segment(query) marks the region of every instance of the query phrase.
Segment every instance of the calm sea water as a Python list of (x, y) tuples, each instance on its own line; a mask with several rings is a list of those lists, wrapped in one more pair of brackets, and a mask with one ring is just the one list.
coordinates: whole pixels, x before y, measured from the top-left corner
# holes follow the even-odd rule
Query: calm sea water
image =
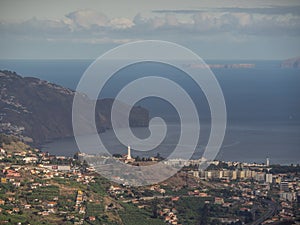
[[(294, 69), (280, 69), (278, 61), (247, 61), (247, 63), (255, 63), (257, 67), (250, 69), (212, 69), (224, 93), (228, 116), (228, 125), (224, 142), (218, 157), (222, 160), (256, 162), (264, 162), (266, 157), (270, 157), (272, 163), (288, 164), (292, 163), (296, 164), (300, 162), (300, 70)], [(152, 63), (147, 63), (127, 67), (116, 73), (102, 91), (100, 97), (114, 97), (125, 84), (141, 76), (158, 75), (171, 79), (179, 84), (187, 91), (194, 101), (198, 109), (201, 124), (202, 122), (200, 141), (194, 157), (200, 157), (207, 140), (209, 132), (209, 108), (204, 95), (194, 82), (188, 78), (183, 72), (169, 66)], [(23, 76), (34, 76), (69, 88), (74, 89), (85, 70), (92, 61), (85, 60), (0, 60), (0, 69), (6, 69), (15, 71)], [(158, 152), (166, 156), (172, 151), (178, 137), (178, 116), (172, 106), (165, 101), (155, 98), (149, 98), (137, 103), (149, 109), (151, 116), (161, 116), (169, 123), (168, 136), (160, 147), (149, 152), (143, 153), (145, 155), (153, 155)], [(43, 149), (57, 155), (71, 155), (78, 150), (73, 137), (46, 143)], [(126, 149), (114, 136), (113, 131), (109, 130), (100, 136), (112, 153), (125, 153)], [(147, 128), (134, 128), (133, 131), (138, 135), (147, 136), (148, 132)], [(238, 63), (240, 62), (209, 61), (209, 63)], [(86, 137), (87, 148), (94, 148), (89, 143), (90, 137)], [(141, 154), (133, 150), (134, 155)]]

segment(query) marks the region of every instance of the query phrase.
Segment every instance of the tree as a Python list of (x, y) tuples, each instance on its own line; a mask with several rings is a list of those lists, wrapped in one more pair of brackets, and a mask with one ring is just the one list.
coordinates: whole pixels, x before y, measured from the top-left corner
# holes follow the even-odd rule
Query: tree
[(118, 158), (122, 158), (122, 155), (118, 153), (114, 154), (113, 153), (113, 157)]
[(158, 200), (156, 197), (152, 202), (152, 210), (153, 216), (151, 217), (156, 218), (158, 217)]
[(199, 225), (208, 225), (208, 218), (209, 208), (208, 204), (204, 204), (204, 206), (202, 210), (202, 212), (200, 212), (201, 217), (200, 218)]
[(156, 158), (161, 161), (165, 159), (159, 154), (161, 153), (157, 153)]

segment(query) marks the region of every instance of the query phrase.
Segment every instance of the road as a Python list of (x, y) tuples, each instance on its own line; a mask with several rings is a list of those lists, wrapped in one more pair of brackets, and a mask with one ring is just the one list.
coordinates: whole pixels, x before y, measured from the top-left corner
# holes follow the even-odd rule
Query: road
[(138, 199), (137, 198), (128, 200), (124, 200), (121, 202), (127, 203), (135, 200), (139, 200), (148, 201), (156, 199), (162, 199), (176, 197), (180, 196), (178, 197), (182, 198), (194, 198), (196, 197), (203, 198), (199, 196), (189, 195), (176, 195), (172, 196), (168, 195), (162, 196), (164, 195), (158, 195), (156, 196), (146, 197), (142, 197)]
[(260, 224), (269, 218), (270, 218), (275, 215), (278, 208), (278, 205), (272, 201), (268, 200), (262, 200), (262, 203), (267, 204), (268, 208), (268, 211), (259, 218), (251, 223), (249, 224), (252, 225), (258, 225)]

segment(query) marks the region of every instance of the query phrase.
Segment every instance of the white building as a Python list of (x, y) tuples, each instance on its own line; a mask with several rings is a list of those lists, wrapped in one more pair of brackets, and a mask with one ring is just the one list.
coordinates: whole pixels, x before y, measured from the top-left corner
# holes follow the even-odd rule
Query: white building
[(33, 163), (37, 162), (38, 158), (36, 157), (26, 157), (22, 159), (24, 160), (23, 161), (26, 163)]
[(131, 160), (132, 159), (131, 154), (131, 149), (129, 145), (128, 147), (127, 160)]
[(265, 182), (268, 183), (273, 183), (273, 175), (268, 173), (265, 175)]
[(292, 202), (295, 201), (296, 197), (296, 193), (292, 192), (281, 192), (280, 195), (280, 199), (286, 201)]
[(270, 161), (268, 157), (266, 160), (266, 166), (269, 167), (270, 165)]
[(70, 165), (43, 165), (44, 168), (55, 171), (70, 171), (71, 169)]

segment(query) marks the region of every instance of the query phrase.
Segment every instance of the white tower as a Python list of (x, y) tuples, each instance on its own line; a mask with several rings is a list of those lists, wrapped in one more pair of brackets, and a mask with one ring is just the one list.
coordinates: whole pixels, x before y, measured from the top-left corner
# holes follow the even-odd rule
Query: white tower
[(131, 156), (131, 150), (130, 146), (128, 146), (128, 150), (127, 157), (128, 160), (132, 159)]
[(270, 161), (268, 157), (266, 160), (266, 166), (269, 167), (270, 165)]

